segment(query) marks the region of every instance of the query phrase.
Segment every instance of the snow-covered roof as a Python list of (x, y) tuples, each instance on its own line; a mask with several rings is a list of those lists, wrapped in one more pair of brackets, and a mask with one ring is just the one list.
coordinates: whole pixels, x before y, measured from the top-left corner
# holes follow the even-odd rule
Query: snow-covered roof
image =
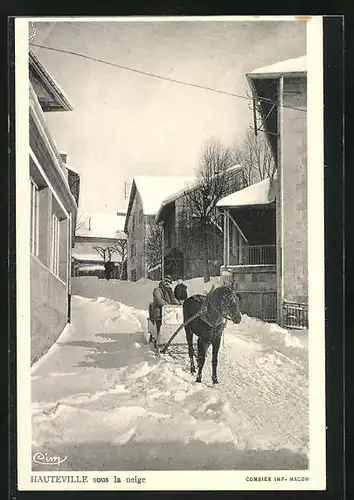
[(94, 270), (103, 270), (104, 268), (103, 262), (102, 264), (94, 265), (87, 264), (80, 266), (79, 265), (79, 269), (83, 271)]
[(72, 257), (73, 257), (78, 260), (83, 261), (103, 261), (102, 257), (97, 253), (99, 252), (85, 253), (81, 253), (77, 251), (75, 251), (75, 247), (74, 250), (72, 252)]
[(268, 178), (257, 183), (235, 192), (221, 199), (217, 204), (219, 208), (247, 206), (264, 205), (272, 203), (275, 199), (275, 189), (274, 189), (276, 180), (272, 180)]
[[(189, 182), (187, 182), (183, 189), (179, 190), (162, 200), (160, 207), (156, 215), (155, 222), (159, 222), (163, 209), (169, 204), (176, 200), (187, 191), (192, 190), (197, 187), (197, 177), (191, 177)], [(237, 164), (232, 166), (221, 172), (217, 175), (221, 175), (224, 173), (230, 173), (233, 171), (241, 169), (241, 165)]]
[(301, 56), (301, 57), (284, 60), (264, 67), (258, 68), (247, 74), (251, 77), (253, 77), (256, 75), (282, 74), (299, 73), (304, 73), (307, 71), (306, 56)]
[(177, 192), (187, 188), (195, 179), (194, 177), (178, 176), (138, 176), (134, 178), (137, 189), (141, 197), (143, 206), (143, 211), (145, 215), (156, 215), (162, 201), (167, 197)]
[[(90, 253), (82, 253), (78, 251), (75, 251), (75, 247), (72, 253), (72, 257), (77, 260), (83, 263), (86, 262), (94, 262), (98, 263), (102, 262), (103, 265), (103, 258), (97, 251)], [(121, 257), (117, 252), (113, 252), (111, 255), (111, 260), (115, 262), (119, 262), (121, 261)]]
[(196, 178), (191, 178), (191, 181), (186, 183), (186, 185), (181, 189), (175, 192), (163, 200), (162, 201), (158, 210), (156, 214), (156, 221), (158, 220), (161, 213), (164, 207), (178, 199), (181, 196), (187, 191), (192, 190), (196, 185)]
[(127, 231), (129, 217), (131, 212), (136, 192), (138, 192), (141, 198), (143, 211), (144, 215), (156, 215), (163, 200), (171, 195), (188, 187), (195, 181), (195, 177), (185, 176), (137, 176), (133, 179), (125, 222), (124, 230)]
[(85, 216), (84, 223), (83, 227), (77, 230), (76, 234), (77, 236), (101, 238), (125, 238), (124, 228), (125, 218), (124, 216), (120, 216), (107, 214), (89, 214)]

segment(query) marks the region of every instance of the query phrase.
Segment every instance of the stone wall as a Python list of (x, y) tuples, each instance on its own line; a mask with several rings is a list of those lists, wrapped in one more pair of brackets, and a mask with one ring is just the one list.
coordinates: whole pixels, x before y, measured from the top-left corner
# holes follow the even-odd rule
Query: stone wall
[[(307, 247), (308, 243), (307, 232), (308, 227), (307, 220), (307, 113), (301, 110), (306, 110), (306, 79), (300, 80), (284, 79), (284, 105), (283, 114), (282, 156), (283, 160), (283, 211), (282, 215), (283, 225), (283, 270), (284, 300), (307, 303), (308, 299), (308, 258)], [(300, 109), (290, 109), (295, 107)]]
[(61, 281), (35, 257), (31, 256), (30, 266), (31, 324), (31, 364), (46, 352), (57, 339), (67, 322), (68, 308), (68, 289), (66, 284)]
[(232, 284), (235, 289), (239, 291), (276, 291), (276, 265), (265, 265), (263, 266), (229, 266), (226, 271), (223, 265), (221, 268), (221, 273), (223, 284)]

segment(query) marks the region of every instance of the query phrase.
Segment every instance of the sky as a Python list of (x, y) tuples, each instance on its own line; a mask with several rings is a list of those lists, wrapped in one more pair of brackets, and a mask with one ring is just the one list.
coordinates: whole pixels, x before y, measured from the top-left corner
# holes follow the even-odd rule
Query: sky
[[(67, 95), (75, 111), (46, 113), (48, 127), (59, 150), (67, 153), (69, 162), (81, 175), (81, 188), (79, 210), (83, 212), (113, 214), (125, 208), (124, 193), (124, 182), (131, 183), (134, 175), (194, 175), (203, 145), (212, 137), (221, 140), (226, 146), (241, 142), (253, 119), (249, 100), (221, 94), (158, 79), (68, 54), (32, 47), (37, 56)], [(284, 21), (182, 21), (179, 17), (178, 21), (110, 21), (38, 22), (32, 42), (54, 48), (71, 51), (154, 74), (245, 96), (251, 95), (245, 74), (255, 69), (285, 59), (306, 55), (306, 26), (304, 22)]]

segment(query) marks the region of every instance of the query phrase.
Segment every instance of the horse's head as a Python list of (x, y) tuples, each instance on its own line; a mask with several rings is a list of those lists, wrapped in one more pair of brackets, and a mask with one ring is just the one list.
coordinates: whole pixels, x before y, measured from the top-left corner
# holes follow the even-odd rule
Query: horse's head
[(225, 290), (223, 294), (222, 304), (223, 314), (237, 324), (241, 322), (242, 316), (240, 309), (240, 296), (232, 288), (228, 287), (224, 287)]

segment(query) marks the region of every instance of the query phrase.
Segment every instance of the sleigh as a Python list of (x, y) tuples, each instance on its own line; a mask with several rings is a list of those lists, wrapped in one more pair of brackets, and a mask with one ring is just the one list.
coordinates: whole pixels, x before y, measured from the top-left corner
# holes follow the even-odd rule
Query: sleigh
[[(183, 310), (182, 305), (166, 305), (162, 307), (161, 327), (159, 333), (157, 333), (156, 322), (150, 316), (148, 320), (148, 331), (152, 340), (156, 354), (158, 354), (164, 350), (173, 335), (173, 342), (171, 342), (171, 346), (170, 353), (185, 352), (188, 347), (187, 345), (185, 331), (183, 327)], [(174, 336), (177, 329), (179, 329), (178, 333)]]
[[(151, 307), (149, 307), (148, 331), (154, 345), (155, 353), (159, 357), (161, 353), (165, 354), (169, 348), (169, 353), (172, 357), (177, 354), (184, 354), (188, 353), (188, 345), (185, 332), (184, 327), (194, 319), (203, 315), (204, 307), (201, 308), (197, 313), (192, 316), (185, 322), (183, 320), (183, 305), (166, 305), (162, 307), (161, 327), (159, 333), (157, 332), (156, 323), (152, 317), (151, 312)], [(208, 296), (213, 292), (214, 285), (207, 295)], [(193, 345), (195, 350), (196, 345)]]

